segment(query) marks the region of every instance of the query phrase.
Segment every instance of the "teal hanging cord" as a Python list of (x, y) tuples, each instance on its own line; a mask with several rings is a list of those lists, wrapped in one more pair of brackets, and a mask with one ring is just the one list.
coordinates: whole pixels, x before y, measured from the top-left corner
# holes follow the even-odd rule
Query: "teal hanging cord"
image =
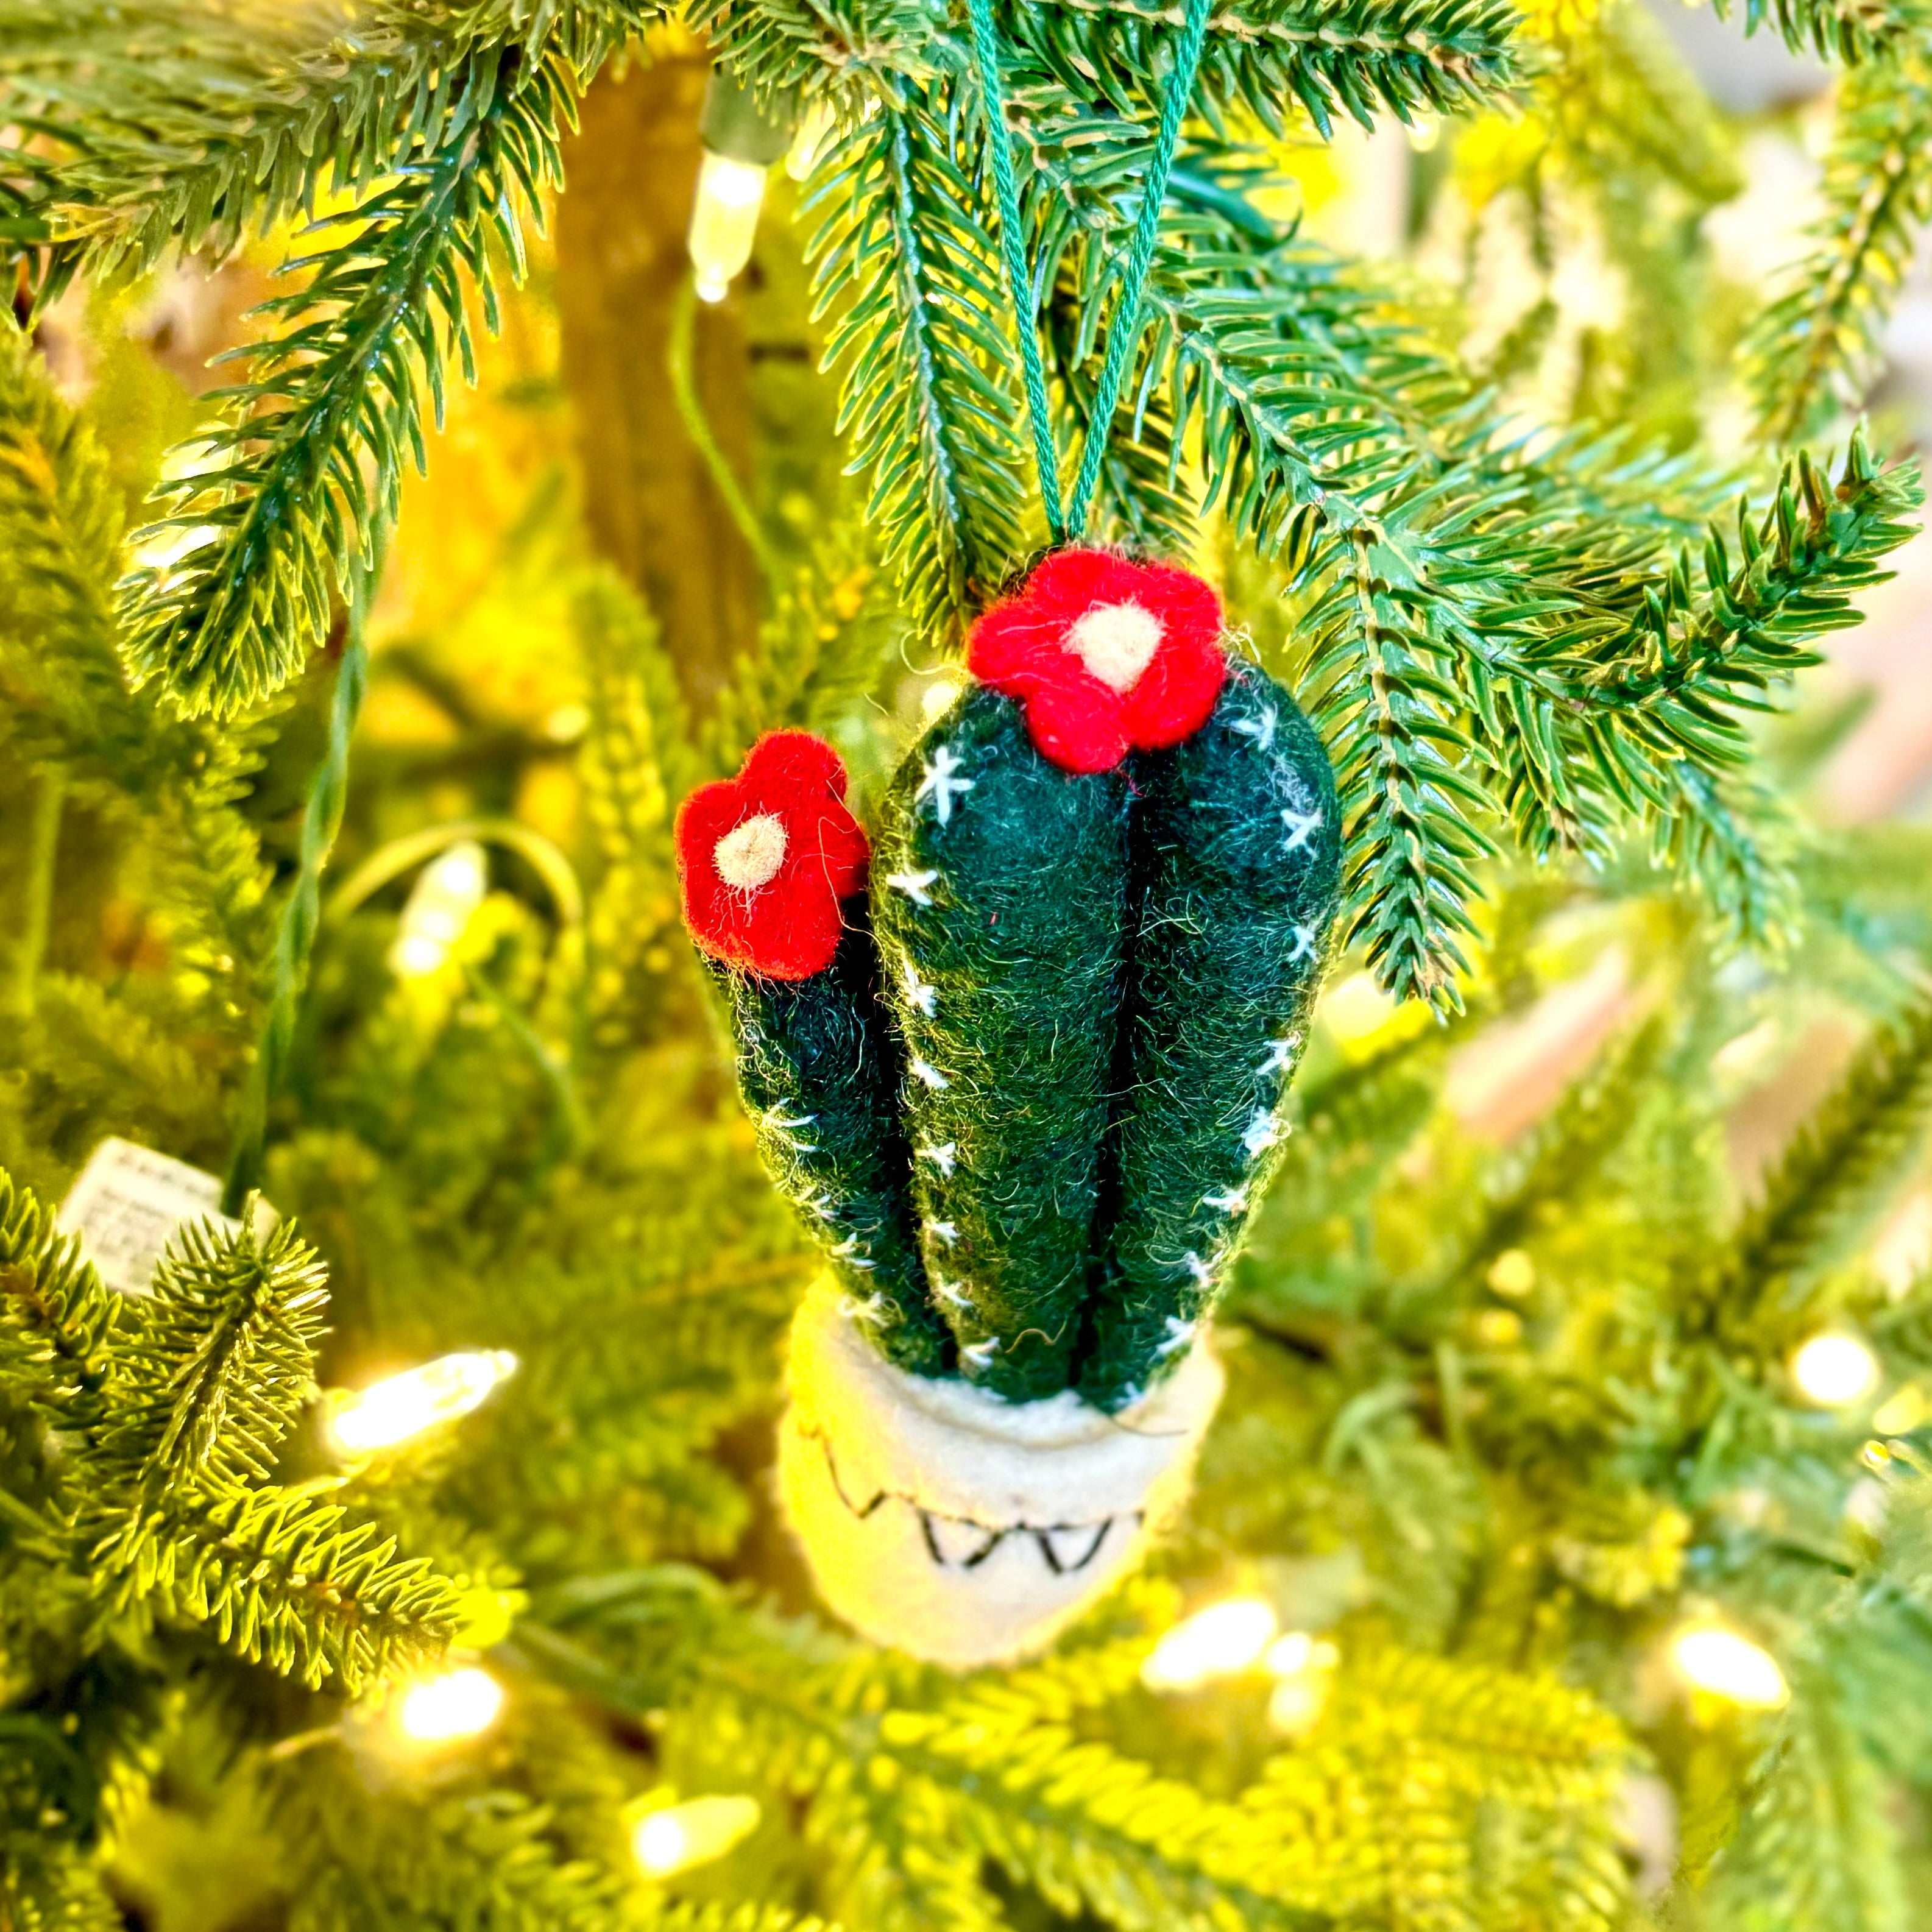
[(1051, 538), (1056, 546), (1066, 542), (1066, 526), (1060, 499), (1058, 463), (1032, 294), (1023, 249), (1019, 206), (992, 8), (992, 0), (969, 0), (974, 47), (988, 130), (1000, 220), (1001, 250), (1022, 358), (1026, 394), (1042, 496)]
[(298, 871), (278, 926), (272, 990), (256, 1054), (242, 1094), (221, 1207), (224, 1214), (238, 1217), (249, 1195), (260, 1184), (268, 1108), (286, 1073), (320, 916), (320, 884), (342, 822), (346, 795), (350, 748), (368, 680), (366, 632), (369, 604), (380, 575), (387, 532), (379, 529), (370, 544), (371, 554), (351, 566), (344, 641), (332, 694), (327, 748), (307, 796), (301, 830)]
[(1064, 513), (1034, 302), (1022, 248), (1020, 212), (992, 17), (992, 0), (970, 0), (975, 58), (987, 120), (1007, 281), (1021, 344), (1028, 400), (1048, 524), (1055, 544), (1084, 533), (1126, 372), (1140, 332), (1140, 311), (1183, 120), (1192, 98), (1210, 16), (1211, 0), (1188, 0), (1173, 71), (1166, 95), (1135, 229), (1070, 503)]
[(1184, 116), (1192, 98), (1208, 22), (1210, 0), (1190, 0), (1167, 92), (1117, 309), (1113, 317), (1079, 470), (1068, 510), (1068, 525), (1076, 535), (1084, 530), (1124, 379), (1139, 335), (1143, 294), (1158, 237), (1159, 223)]

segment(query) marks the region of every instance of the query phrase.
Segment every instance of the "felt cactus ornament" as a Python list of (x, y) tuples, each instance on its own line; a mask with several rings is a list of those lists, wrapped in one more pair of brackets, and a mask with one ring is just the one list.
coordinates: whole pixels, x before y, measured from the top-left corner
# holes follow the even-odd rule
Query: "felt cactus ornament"
[(826, 1600), (866, 1634), (946, 1663), (973, 1665), (1036, 1648), (1135, 1558), (1150, 1528), (1179, 1501), (1221, 1380), (1201, 1330), (1283, 1132), (1282, 1104), (1302, 1047), (1340, 877), (1334, 782), (1318, 740), (1288, 694), (1223, 646), (1219, 599), (1192, 575), (1089, 550), (1061, 550), (974, 629), (968, 687), (916, 743), (887, 789), (870, 862), (831, 750), (795, 733), (763, 740), (737, 780), (704, 788), (686, 803), (677, 833), (688, 922), (728, 995), (743, 1092), (767, 1166), (823, 1246), (827, 1270), (794, 1324), (780, 1486)]

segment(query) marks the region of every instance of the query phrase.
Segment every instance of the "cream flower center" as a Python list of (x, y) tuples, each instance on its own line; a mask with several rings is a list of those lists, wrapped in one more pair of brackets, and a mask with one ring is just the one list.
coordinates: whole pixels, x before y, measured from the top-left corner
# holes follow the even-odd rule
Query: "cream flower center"
[(780, 869), (787, 850), (788, 837), (783, 823), (775, 814), (763, 813), (748, 818), (718, 841), (714, 849), (714, 862), (719, 877), (729, 886), (743, 891), (755, 890), (769, 883)]
[(1078, 657), (1093, 676), (1124, 696), (1137, 683), (1154, 658), (1164, 636), (1164, 627), (1159, 616), (1132, 602), (1097, 606), (1087, 611), (1070, 627), (1064, 646)]

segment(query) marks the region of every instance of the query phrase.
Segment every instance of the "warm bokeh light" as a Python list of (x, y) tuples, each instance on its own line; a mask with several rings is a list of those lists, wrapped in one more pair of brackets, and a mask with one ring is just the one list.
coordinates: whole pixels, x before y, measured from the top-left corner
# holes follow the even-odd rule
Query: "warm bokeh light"
[(1807, 1400), (1822, 1407), (1844, 1407), (1856, 1403), (1869, 1394), (1877, 1384), (1880, 1371), (1878, 1359), (1868, 1346), (1858, 1337), (1839, 1331), (1827, 1331), (1812, 1336), (1796, 1351), (1790, 1361), (1792, 1382)]
[(1917, 1384), (1908, 1383), (1893, 1394), (1875, 1411), (1870, 1420), (1875, 1432), (1886, 1436), (1908, 1434), (1922, 1426), (1932, 1414), (1932, 1404), (1929, 1404), (1924, 1390)]
[(1259, 1598), (1234, 1598), (1211, 1605), (1180, 1622), (1162, 1637), (1142, 1665), (1142, 1679), (1148, 1688), (1161, 1692), (1192, 1689), (1214, 1677), (1235, 1674), (1252, 1667), (1261, 1658), (1277, 1632), (1277, 1620), (1273, 1608)]
[(335, 1392), (325, 1423), (328, 1436), (340, 1453), (353, 1456), (394, 1446), (434, 1426), (461, 1417), (478, 1407), (518, 1366), (518, 1358), (505, 1350), (454, 1352), (385, 1379), (358, 1393)]
[(1682, 1681), (1694, 1688), (1746, 1708), (1769, 1709), (1779, 1708), (1789, 1700), (1789, 1688), (1779, 1664), (1766, 1649), (1740, 1633), (1720, 1625), (1702, 1624), (1682, 1629), (1670, 1640), (1670, 1653), (1672, 1666)]
[(406, 904), (388, 958), (392, 970), (403, 979), (422, 979), (438, 970), (488, 892), (488, 860), (482, 846), (473, 841), (461, 840), (451, 845), (422, 870)]
[(646, 1810), (638, 1816), (631, 1832), (633, 1853), (640, 1867), (652, 1876), (664, 1877), (724, 1855), (756, 1828), (761, 1814), (758, 1802), (746, 1795), (705, 1796), (670, 1806)]
[(1339, 1650), (1333, 1642), (1296, 1630), (1282, 1634), (1268, 1646), (1261, 1658), (1262, 1665), (1276, 1681), (1270, 1696), (1268, 1715), (1272, 1728), (1288, 1736), (1301, 1736), (1313, 1726), (1326, 1705), (1334, 1668), (1339, 1660)]
[(723, 301), (733, 280), (750, 260), (768, 172), (765, 167), (707, 151), (703, 158), (688, 237), (697, 294), (705, 302), (715, 304)]
[(445, 1742), (475, 1736), (489, 1729), (500, 1715), (503, 1703), (502, 1688), (487, 1671), (467, 1666), (418, 1682), (404, 1692), (397, 1706), (397, 1725), (406, 1736), (418, 1743)]
[(958, 696), (962, 688), (960, 683), (950, 678), (941, 677), (935, 680), (928, 686), (922, 694), (920, 702), (922, 717), (928, 723), (936, 720), (946, 712)]

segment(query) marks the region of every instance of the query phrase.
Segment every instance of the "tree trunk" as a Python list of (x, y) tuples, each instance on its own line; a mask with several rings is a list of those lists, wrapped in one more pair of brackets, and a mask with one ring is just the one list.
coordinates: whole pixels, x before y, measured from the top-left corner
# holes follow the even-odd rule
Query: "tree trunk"
[[(636, 586), (660, 621), (688, 699), (699, 712), (709, 709), (736, 652), (752, 640), (760, 612), (755, 561), (728, 514), (678, 412), (666, 368), (675, 301), (688, 268), (684, 245), (700, 157), (698, 118), (709, 64), (701, 51), (674, 50), (593, 84), (582, 104), (580, 130), (565, 144), (567, 190), (559, 200), (557, 253), (563, 372), (574, 402), (589, 527), (595, 544)], [(698, 316), (694, 358), (698, 389), (718, 442), (740, 476), (748, 473), (752, 413), (744, 332), (736, 296)]]

